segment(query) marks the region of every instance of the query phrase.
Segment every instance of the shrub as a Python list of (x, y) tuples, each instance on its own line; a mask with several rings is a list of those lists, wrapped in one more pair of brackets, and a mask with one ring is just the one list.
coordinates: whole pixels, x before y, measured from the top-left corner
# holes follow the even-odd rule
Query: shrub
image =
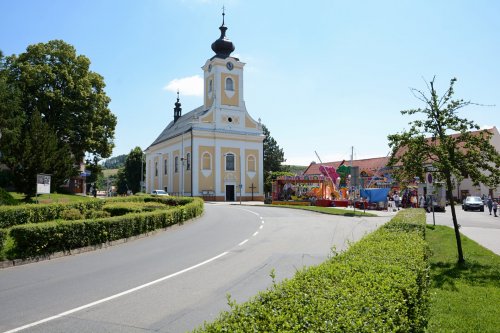
[(82, 213), (78, 209), (74, 208), (70, 208), (72, 209), (65, 210), (61, 212), (60, 217), (61, 219), (66, 220), (78, 220), (83, 218), (84, 217)]
[(230, 302), (231, 311), (222, 313), (213, 323), (208, 323), (194, 332), (425, 332), (427, 320), (429, 279), (428, 274), (428, 248), (423, 238), (422, 227), (425, 231), (425, 212), (416, 209), (401, 212), (391, 222), (352, 246), (348, 251), (334, 257), (320, 265), (299, 271), (292, 279), (286, 280), (259, 294), (249, 301), (238, 305)]
[(14, 199), (10, 193), (6, 191), (2, 188), (0, 188), (0, 205), (17, 205), (18, 203), (16, 199)]
[(0, 229), (0, 251), (1, 253), (4, 247), (5, 241), (7, 237), (7, 231), (4, 229)]
[(85, 218), (89, 219), (106, 218), (111, 216), (110, 213), (109, 213), (105, 211), (94, 210), (90, 210), (85, 213)]
[(75, 221), (47, 222), (14, 226), (10, 230), (10, 235), (14, 242), (13, 253), (17, 254), (22, 258), (33, 258), (39, 256), (48, 255), (60, 251), (67, 251), (85, 246), (96, 245), (116, 240), (130, 237), (146, 233), (180, 223), (199, 215), (203, 212), (203, 200), (196, 198), (191, 198), (188, 204), (167, 210), (158, 210), (151, 212), (136, 213), (107, 218), (89, 219)]
[(79, 202), (46, 204), (29, 204), (14, 206), (0, 206), (0, 228), (5, 228), (16, 225), (31, 223), (37, 223), (60, 219), (63, 211), (73, 209), (77, 209), (82, 213), (88, 210), (101, 210), (105, 202), (99, 199), (89, 200)]

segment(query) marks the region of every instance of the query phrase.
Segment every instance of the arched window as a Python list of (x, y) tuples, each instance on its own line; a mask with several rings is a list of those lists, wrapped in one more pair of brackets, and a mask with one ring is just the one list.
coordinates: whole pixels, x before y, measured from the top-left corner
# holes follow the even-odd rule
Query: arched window
[(247, 161), (247, 171), (251, 172), (255, 172), (256, 171), (255, 158), (254, 156), (248, 156)]
[(211, 93), (213, 89), (213, 81), (211, 80), (209, 80), (209, 83), (208, 92)]
[(155, 161), (155, 177), (159, 176), (158, 175), (158, 163), (159, 162)]
[(192, 154), (188, 153), (186, 155), (186, 170), (188, 170), (188, 172), (191, 168), (191, 155)]
[(202, 170), (211, 170), (211, 156), (208, 152), (204, 152), (202, 156)]
[(231, 153), (227, 153), (225, 157), (225, 170), (228, 171), (235, 171), (235, 155)]
[(177, 173), (178, 173), (178, 171), (179, 157), (177, 156), (175, 156), (174, 165), (174, 172)]
[(168, 173), (168, 160), (166, 159), (164, 159), (164, 175), (167, 175)]
[(225, 84), (225, 90), (232, 91), (234, 90), (234, 84), (233, 79), (228, 77), (227, 79), (226, 77)]

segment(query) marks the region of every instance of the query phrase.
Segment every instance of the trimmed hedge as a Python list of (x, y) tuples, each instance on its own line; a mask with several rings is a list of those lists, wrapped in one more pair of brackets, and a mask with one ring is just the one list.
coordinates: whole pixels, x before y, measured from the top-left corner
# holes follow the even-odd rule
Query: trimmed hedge
[(193, 332), (424, 332), (427, 324), (429, 281), (428, 247), (424, 239), (425, 233), (425, 213), (422, 209), (403, 210), (383, 227), (351, 246), (349, 250), (330, 259), (320, 265), (299, 271), (293, 278), (274, 285), (247, 302), (238, 305), (229, 301), (231, 311), (221, 313), (218, 319), (211, 323), (207, 323)]
[(7, 230), (3, 229), (0, 229), (0, 250), (2, 250), (8, 233)]
[(22, 258), (33, 258), (50, 254), (61, 251), (65, 251), (88, 246), (97, 245), (146, 233), (176, 224), (180, 224), (187, 220), (200, 215), (203, 211), (203, 201), (198, 198), (190, 198), (177, 201), (190, 202), (185, 205), (172, 208), (168, 210), (158, 210), (151, 212), (132, 214), (107, 218), (88, 220), (34, 223), (15, 226), (11, 228), (9, 233), (14, 241), (15, 247), (12, 251)]
[(17, 206), (0, 206), (0, 229), (22, 224), (35, 223), (39, 223), (58, 219), (62, 218), (62, 213), (68, 210), (75, 209), (79, 210), (82, 214), (89, 210), (102, 210), (105, 201), (100, 199), (95, 199), (78, 202), (68, 203), (42, 204), (29, 204)]

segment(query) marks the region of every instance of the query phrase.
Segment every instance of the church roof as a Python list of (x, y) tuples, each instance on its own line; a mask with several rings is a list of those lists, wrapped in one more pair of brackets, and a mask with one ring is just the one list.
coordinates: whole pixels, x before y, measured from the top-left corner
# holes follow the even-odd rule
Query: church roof
[(208, 109), (205, 109), (204, 106), (201, 106), (183, 115), (175, 121), (171, 121), (158, 137), (154, 141), (150, 146), (150, 147), (174, 137), (175, 137), (191, 130), (193, 126), (194, 121), (208, 112)]

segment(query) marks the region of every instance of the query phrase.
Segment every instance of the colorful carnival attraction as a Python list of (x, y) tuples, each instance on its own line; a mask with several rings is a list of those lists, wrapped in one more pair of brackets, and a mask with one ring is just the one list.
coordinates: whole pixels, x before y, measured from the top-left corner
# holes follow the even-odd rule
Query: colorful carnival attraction
[[(387, 209), (387, 197), (396, 192), (401, 195), (402, 203), (406, 206), (413, 206), (413, 201), (417, 195), (417, 190), (407, 189), (401, 192), (398, 186), (392, 178), (391, 170), (384, 165), (376, 168), (363, 168), (361, 171), (359, 166), (346, 166), (344, 161), (315, 165), (311, 168), (315, 174), (306, 174), (299, 176), (280, 176), (273, 182), (272, 193), (273, 204), (300, 205), (312, 205), (328, 207), (344, 207), (353, 206), (357, 208), (376, 209)], [(355, 164), (359, 161), (351, 161), (351, 165)]]

